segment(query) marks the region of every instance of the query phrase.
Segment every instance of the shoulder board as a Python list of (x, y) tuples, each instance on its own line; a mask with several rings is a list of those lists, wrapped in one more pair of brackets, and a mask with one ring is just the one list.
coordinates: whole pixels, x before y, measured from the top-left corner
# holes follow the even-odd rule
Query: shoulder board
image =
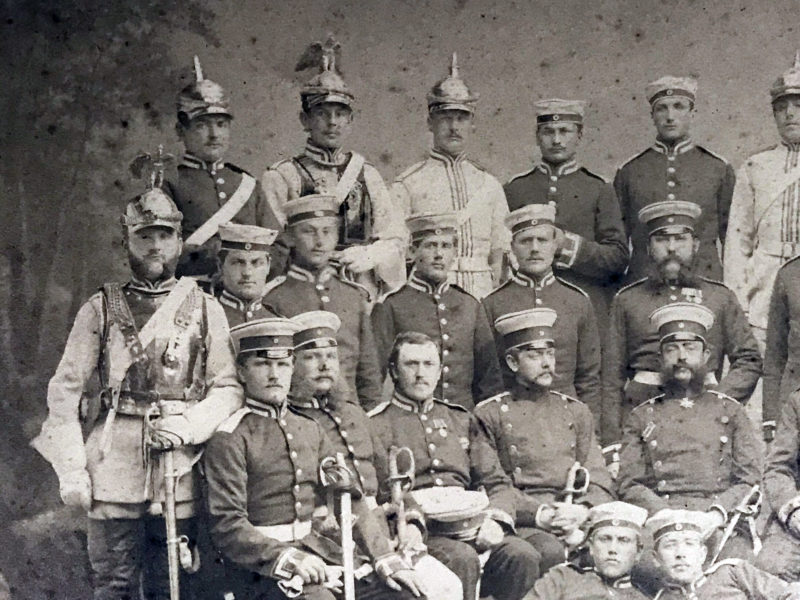
[(619, 168), (621, 169), (638, 158), (642, 156), (648, 152), (648, 151), (652, 148), (648, 147), (633, 156), (632, 156), (623, 162)]
[(594, 567), (590, 566), (581, 566), (572, 562), (571, 562), (556, 566), (560, 566), (566, 569), (571, 569), (577, 572), (582, 574), (590, 572), (594, 570)]
[(785, 268), (788, 265), (796, 261), (800, 258), (800, 254), (787, 260), (780, 268), (781, 269)]
[(292, 164), (292, 158), (286, 158), (288, 159), (283, 159), (276, 162), (269, 167), (269, 170), (277, 170), (282, 166), (285, 164)]
[(582, 166), (579, 170), (591, 177), (597, 179), (606, 184), (610, 183), (606, 178), (598, 174), (591, 171), (585, 167)]
[(487, 298), (505, 287), (514, 282), (510, 279), (508, 279), (508, 280), (501, 284), (495, 288), (488, 294), (484, 297)]
[(385, 411), (391, 404), (389, 401), (384, 401), (377, 405), (366, 413), (369, 418), (373, 417)]
[(377, 298), (376, 304), (384, 302), (391, 297), (397, 294), (401, 291), (405, 289), (405, 284), (397, 289), (386, 292)]
[(233, 433), (243, 418), (245, 416), (251, 412), (251, 409), (247, 407), (243, 407), (232, 414), (217, 428), (216, 432)]
[(527, 171), (516, 174), (510, 177), (505, 185), (507, 185), (511, 183), (517, 179), (521, 178), (533, 173), (536, 169), (536, 167), (533, 167), (533, 168)]
[(705, 282), (721, 286), (727, 288), (723, 281), (718, 280), (703, 276), (700, 276), (700, 279)]
[(698, 149), (715, 158), (721, 161), (725, 164), (729, 164), (729, 161), (722, 156), (707, 148), (703, 146), (699, 145), (695, 145)]
[(617, 296), (631, 288), (632, 288), (643, 283), (649, 279), (648, 277), (645, 277), (628, 284), (619, 289), (614, 296)]
[(584, 296), (588, 298), (588, 295), (582, 288), (575, 284), (567, 281), (563, 279), (558, 276), (555, 276), (555, 279), (565, 286), (578, 292)]
[(729, 558), (717, 562), (704, 571), (705, 574), (709, 574), (713, 573), (722, 566), (738, 566), (744, 563), (745, 561), (741, 559), (733, 558)]
[(478, 170), (488, 174), (491, 175), (488, 171), (488, 169), (480, 163), (471, 158), (468, 159), (464, 161), (477, 169)]
[(361, 293), (366, 295), (366, 299), (369, 300), (371, 296), (370, 291), (364, 285), (342, 278), (338, 273), (334, 275), (339, 281), (356, 289)]
[(426, 164), (428, 160), (424, 160), (419, 162), (412, 165), (395, 178), (395, 182), (401, 182), (405, 179), (409, 177), (416, 172), (422, 169)]
[(485, 399), (479, 402), (475, 407), (476, 410), (482, 406), (487, 405), (494, 402), (498, 402), (505, 397), (510, 396), (510, 392), (503, 392), (496, 395)]
[(434, 398), (434, 402), (444, 405), (450, 408), (457, 409), (464, 412), (469, 413), (470, 411), (466, 408), (460, 405), (443, 400), (442, 399)]
[(583, 405), (583, 402), (576, 398), (560, 392), (554, 390), (550, 390), (550, 393), (560, 397), (565, 400), (578, 403)]
[(288, 404), (287, 409), (290, 412), (295, 415), (312, 421), (317, 422), (315, 418), (303, 410), (303, 407), (298, 407)]
[(450, 288), (454, 289), (464, 294), (477, 301), (479, 300), (473, 295), (469, 292), (460, 286), (456, 284), (450, 284)]
[(636, 410), (641, 407), (648, 405), (654, 405), (656, 401), (661, 399), (666, 395), (664, 394), (660, 394), (658, 395), (653, 397), (638, 404), (633, 410)]
[(738, 400), (724, 393), (717, 390), (711, 389), (707, 389), (706, 391), (713, 394), (722, 399), (731, 401), (737, 404), (741, 404)]
[(271, 291), (283, 283), (286, 279), (286, 275), (281, 275), (276, 277), (272, 280), (267, 282), (262, 295), (262, 299), (264, 297)]
[(245, 174), (252, 176), (253, 175), (246, 170), (238, 166), (231, 163), (230, 163), (225, 162), (225, 166), (236, 173)]

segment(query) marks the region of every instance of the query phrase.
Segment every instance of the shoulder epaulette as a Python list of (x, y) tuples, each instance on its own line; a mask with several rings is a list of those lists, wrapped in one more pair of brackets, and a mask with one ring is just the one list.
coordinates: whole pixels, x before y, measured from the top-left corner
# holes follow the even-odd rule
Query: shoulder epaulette
[(639, 285), (643, 283), (649, 279), (648, 277), (645, 277), (630, 283), (626, 285), (621, 288), (616, 292), (615, 297), (619, 295), (623, 292), (635, 286)]
[(637, 405), (633, 410), (637, 410), (639, 408), (648, 405), (654, 405), (656, 401), (661, 399), (666, 395), (664, 394), (659, 394), (644, 401)]
[(361, 293), (366, 295), (366, 299), (368, 300), (371, 298), (371, 294), (368, 288), (361, 284), (344, 278), (343, 278), (338, 273), (334, 275), (339, 281), (356, 289)]
[(729, 559), (724, 559), (717, 562), (704, 571), (705, 574), (710, 574), (715, 572), (719, 567), (724, 566), (737, 566), (742, 564), (746, 561), (736, 558), (727, 558)]
[(485, 296), (485, 298), (487, 298), (505, 287), (506, 287), (511, 283), (513, 282), (512, 279), (509, 279), (493, 289), (490, 293)]
[(371, 409), (366, 413), (369, 418), (373, 417), (381, 413), (387, 409), (391, 405), (391, 401), (384, 401), (377, 405)]
[(713, 151), (703, 146), (695, 144), (695, 146), (700, 150), (717, 159), (721, 161), (725, 164), (729, 164), (729, 161), (727, 159)]
[(579, 286), (571, 282), (565, 280), (558, 276), (555, 276), (555, 279), (561, 283), (561, 284), (574, 290), (586, 297), (589, 298), (588, 294)]
[(620, 164), (619, 170), (621, 169), (638, 158), (642, 156), (648, 152), (652, 148), (648, 147), (632, 156)]
[(486, 167), (472, 158), (469, 158), (464, 161), (477, 169), (478, 170), (488, 174), (491, 175)]
[(707, 389), (706, 391), (713, 394), (722, 399), (731, 401), (737, 404), (742, 404), (738, 400), (731, 396), (717, 390), (711, 389)]
[(232, 414), (217, 428), (216, 432), (233, 433), (243, 418), (252, 411), (247, 407), (243, 407)]
[(606, 178), (598, 174), (593, 172), (584, 166), (581, 166), (579, 170), (592, 177), (601, 181), (606, 184), (611, 183)]
[(517, 179), (521, 178), (533, 173), (536, 169), (535, 165), (533, 168), (527, 171), (519, 173), (514, 175), (509, 178), (505, 185), (508, 185)]
[(460, 286), (456, 284), (450, 284), (449, 287), (469, 296), (470, 297), (477, 301), (479, 300), (472, 294), (465, 289)]
[(487, 405), (494, 402), (500, 402), (504, 397), (510, 396), (510, 392), (503, 392), (496, 395), (485, 399), (479, 402), (475, 407), (476, 410), (483, 405)]
[(246, 170), (238, 166), (231, 163), (225, 163), (225, 166), (231, 170), (237, 173), (250, 175), (252, 177), (253, 175)]
[(276, 162), (269, 167), (269, 170), (276, 170), (283, 165), (288, 163), (291, 164), (293, 160), (292, 158), (288, 158), (286, 159), (282, 159)]
[(277, 287), (285, 281), (286, 281), (286, 275), (280, 275), (271, 280), (267, 282), (262, 295), (262, 299), (264, 297), (271, 291)]
[(558, 396), (565, 400), (578, 403), (583, 405), (583, 402), (576, 398), (572, 396), (554, 390), (550, 390), (550, 393)]
[(466, 408), (458, 404), (452, 403), (446, 400), (434, 398), (434, 402), (445, 405), (445, 406), (463, 411), (469, 413), (470, 411)]
[(416, 172), (422, 169), (426, 164), (428, 160), (424, 160), (414, 164), (409, 167), (395, 178), (394, 182), (401, 182)]
[(401, 291), (405, 289), (405, 283), (404, 285), (394, 290), (386, 292), (377, 298), (376, 304), (384, 302), (391, 297), (397, 294)]

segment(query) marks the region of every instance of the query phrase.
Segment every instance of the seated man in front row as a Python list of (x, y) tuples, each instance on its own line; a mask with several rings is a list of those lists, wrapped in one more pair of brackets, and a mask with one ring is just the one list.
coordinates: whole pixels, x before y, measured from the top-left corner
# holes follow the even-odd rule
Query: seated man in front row
[(535, 583), (533, 590), (526, 596), (524, 600), (585, 600), (593, 598), (618, 598), (622, 600), (646, 600), (646, 596), (631, 583), (631, 571), (642, 550), (642, 528), (647, 517), (647, 510), (622, 502), (614, 501), (593, 507), (589, 512), (587, 537), (589, 553), (593, 561), (593, 566), (582, 568), (570, 563), (559, 565), (551, 570)]
[[(595, 437), (593, 416), (587, 406), (576, 399), (551, 389), (556, 369), (554, 330), (557, 326), (557, 312), (549, 307), (511, 313), (496, 320), (495, 327), (505, 347), (505, 361), (516, 378), (511, 390), (477, 404), (475, 415), (500, 459), (503, 468), (518, 492), (516, 523), (519, 535), (533, 545), (541, 555), (539, 566), (541, 574), (564, 560), (564, 555), (584, 541), (581, 527), (587, 518), (589, 507), (612, 500), (612, 482)], [(588, 485), (583, 494), (566, 490), (577, 487), (568, 481), (576, 463), (588, 473)]]
[(721, 560), (704, 571), (703, 567), (707, 554), (706, 538), (715, 525), (706, 512), (664, 509), (651, 517), (646, 524), (654, 540), (657, 560), (669, 583), (654, 596), (658, 600), (718, 599), (731, 600), (800, 600), (800, 583), (788, 583), (753, 566), (748, 562), (736, 559)]
[[(430, 553), (461, 577), (465, 598), (471, 599), (479, 584), (481, 592), (498, 600), (518, 600), (530, 589), (538, 575), (539, 554), (527, 542), (510, 534), (514, 531), (515, 495), (494, 451), (486, 441), (477, 422), (467, 409), (434, 398), (433, 394), (441, 372), (439, 349), (431, 338), (419, 332), (403, 332), (397, 336), (389, 356), (389, 371), (395, 387), (393, 398), (369, 412), (380, 445), (376, 450), (375, 462), (380, 482), (387, 481), (389, 474), (387, 455), (393, 447), (408, 447), (413, 454), (415, 463), (414, 496), (425, 512), (429, 533), (427, 544)], [(479, 555), (488, 551), (488, 556), (481, 579)]]
[[(287, 399), (293, 372), (293, 335), (299, 327), (289, 319), (273, 318), (244, 324), (230, 331), (237, 348), (237, 372), (245, 390), (246, 405), (219, 428), (207, 446), (205, 460), (208, 489), (208, 508), (212, 540), (232, 569), (230, 581), (238, 600), (282, 600), (289, 594), (315, 600), (333, 600), (336, 576), (330, 566), (341, 560), (341, 547), (312, 528), (312, 515), (321, 508), (320, 462), (335, 452), (330, 440), (315, 421), (289, 410)], [(416, 574), (391, 547), (388, 539), (380, 533), (380, 525), (361, 497), (361, 489), (353, 482), (342, 481), (342, 486), (353, 494), (354, 537), (372, 562), (376, 573), (355, 582), (359, 599), (405, 599), (420, 595)]]

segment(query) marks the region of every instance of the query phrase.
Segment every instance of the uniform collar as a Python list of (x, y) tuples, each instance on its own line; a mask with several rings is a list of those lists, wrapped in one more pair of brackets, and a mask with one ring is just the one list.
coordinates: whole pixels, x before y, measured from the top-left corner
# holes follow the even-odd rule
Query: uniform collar
[(291, 263), (287, 271), (286, 276), (294, 279), (313, 283), (324, 282), (330, 279), (336, 272), (334, 265), (327, 265), (324, 267), (317, 273), (300, 266), (295, 263)]
[(397, 390), (395, 390), (390, 403), (406, 411), (414, 413), (427, 413), (432, 410), (434, 403), (434, 399), (430, 398), (424, 401), (421, 407), (419, 402), (407, 397)]
[(253, 412), (265, 417), (275, 419), (284, 418), (286, 414), (288, 404), (286, 401), (280, 406), (268, 404), (247, 396), (245, 399), (245, 405)]
[(456, 165), (461, 163), (466, 160), (466, 152), (463, 152), (454, 157), (439, 150), (433, 147), (430, 151), (430, 157), (445, 163), (447, 165)]
[(173, 277), (166, 280), (161, 280), (154, 282), (139, 279), (134, 276), (132, 276), (128, 285), (129, 288), (138, 292), (150, 295), (158, 295), (170, 292), (177, 282), (177, 280)]
[(221, 159), (212, 163), (208, 163), (197, 157), (187, 152), (182, 158), (181, 165), (190, 168), (204, 170), (213, 174), (224, 167), (224, 160)]
[(304, 150), (304, 155), (312, 159), (319, 164), (327, 166), (341, 166), (346, 162), (348, 153), (344, 152), (340, 147), (332, 150), (319, 146), (309, 138), (306, 142)]
[(419, 291), (430, 294), (436, 294), (441, 295), (449, 289), (449, 283), (447, 280), (435, 286), (431, 283), (419, 277), (416, 273), (412, 273), (409, 278), (407, 284), (410, 287)]
[(321, 410), (330, 410), (331, 408), (327, 395), (320, 398), (315, 396), (299, 398), (293, 395), (290, 399), (290, 405), (300, 408), (305, 408)]
[(248, 303), (232, 294), (225, 289), (223, 289), (218, 298), (219, 302), (224, 305), (242, 312), (251, 311), (256, 311), (262, 308), (262, 304), (261, 299), (256, 299), (248, 304)]
[(529, 400), (534, 401), (542, 398), (550, 394), (550, 388), (532, 387), (528, 387), (518, 382), (514, 382), (512, 389), (512, 396), (514, 400)]
[(566, 176), (579, 170), (580, 166), (576, 159), (574, 158), (554, 166), (544, 160), (535, 167), (548, 176)]
[(656, 140), (652, 148), (659, 153), (669, 156), (673, 156), (685, 153), (695, 147), (692, 137), (688, 137), (671, 147), (670, 147), (660, 140)]
[(666, 586), (672, 589), (681, 591), (686, 596), (692, 598), (696, 598), (697, 590), (707, 581), (707, 577), (705, 573), (703, 573), (693, 582), (685, 586), (675, 583), (671, 583)]
[(617, 589), (627, 589), (632, 588), (631, 578), (630, 574), (624, 575), (616, 579), (611, 579), (607, 578), (593, 568), (593, 570), (607, 586)]
[(510, 279), (520, 285), (538, 290), (542, 289), (553, 284), (556, 280), (552, 269), (545, 274), (538, 283), (531, 277), (522, 273), (518, 270), (512, 268)]

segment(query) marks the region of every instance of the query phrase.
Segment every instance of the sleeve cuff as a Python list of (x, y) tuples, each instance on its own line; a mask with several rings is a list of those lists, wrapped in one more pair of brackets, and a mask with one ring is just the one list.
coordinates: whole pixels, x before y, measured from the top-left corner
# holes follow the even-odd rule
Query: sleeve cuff
[(515, 528), (514, 519), (506, 512), (502, 510), (495, 508), (490, 508), (487, 512), (487, 516), (501, 524), (507, 526), (511, 532), (516, 532)]
[(419, 529), (423, 536), (423, 539), (427, 534), (427, 529), (423, 513), (413, 510), (406, 512), (406, 522), (410, 525), (414, 525)]
[(794, 512), (800, 508), (800, 496), (796, 496), (781, 507), (778, 512), (778, 518), (784, 525), (787, 524), (790, 518)]
[(558, 256), (554, 262), (554, 266), (561, 268), (571, 268), (575, 262), (582, 243), (582, 237), (574, 233), (564, 231), (564, 243), (559, 252)]
[(375, 571), (382, 579), (386, 579), (398, 571), (410, 569), (412, 568), (407, 562), (396, 553), (391, 554), (380, 558), (375, 561), (374, 566)]
[(277, 579), (286, 580), (291, 579), (295, 571), (294, 567), (301, 558), (304, 553), (300, 550), (292, 547), (288, 547), (280, 553), (271, 571), (271, 576)]
[(549, 506), (546, 504), (541, 504), (537, 510), (534, 521), (537, 528), (545, 529), (544, 524), (542, 520), (542, 514), (543, 510), (548, 509), (549, 511)]
[(715, 504), (709, 507), (709, 511), (714, 510), (718, 512), (722, 515), (723, 525), (728, 522), (728, 513), (726, 509), (722, 506), (718, 504)]
[(617, 442), (609, 445), (605, 447), (603, 447), (601, 451), (606, 463), (607, 464), (620, 463), (621, 442)]

